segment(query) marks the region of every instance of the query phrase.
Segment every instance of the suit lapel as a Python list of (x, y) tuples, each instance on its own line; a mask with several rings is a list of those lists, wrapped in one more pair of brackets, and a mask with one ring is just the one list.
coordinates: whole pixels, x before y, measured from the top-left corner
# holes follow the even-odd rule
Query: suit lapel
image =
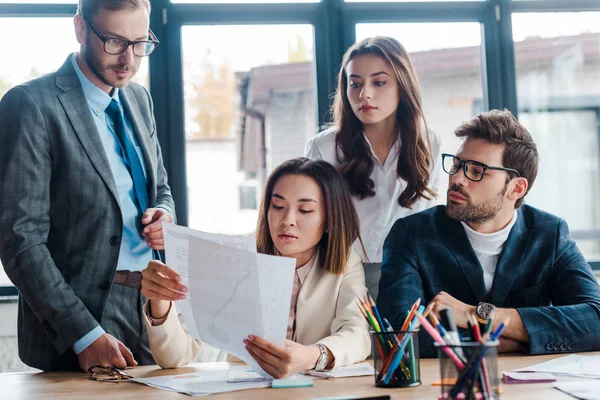
[(484, 301), (486, 296), (485, 286), (483, 276), (483, 270), (479, 261), (473, 249), (461, 223), (450, 218), (444, 213), (439, 216), (439, 223), (442, 228), (441, 235), (447, 247), (454, 257), (461, 269), (471, 289), (474, 296), (478, 302)]
[[(155, 171), (155, 156), (151, 152), (151, 139), (149, 133), (146, 128), (146, 126), (142, 120), (140, 108), (135, 98), (130, 91), (126, 88), (121, 91), (121, 100), (123, 104), (126, 115), (130, 118), (134, 132), (143, 154), (147, 177), (147, 188), (156, 188), (155, 182), (156, 180)], [(148, 190), (149, 206), (155, 203), (156, 193), (152, 193)]]
[(114, 179), (106, 153), (95, 123), (91, 114), (91, 111), (82, 89), (78, 78), (71, 64), (70, 55), (61, 68), (57, 72), (56, 85), (65, 92), (60, 94), (58, 98), (76, 133), (84, 149), (91, 161), (94, 167), (105, 183), (118, 204), (119, 204), (119, 197)]
[(504, 303), (505, 299), (515, 280), (521, 271), (521, 265), (530, 243), (531, 235), (527, 234), (527, 227), (521, 210), (519, 208), (517, 219), (511, 231), (499, 257), (489, 298), (490, 302), (501, 307)]
[(322, 273), (322, 269), (319, 260), (319, 256), (318, 253), (314, 264), (306, 278), (298, 294), (296, 306), (296, 338), (298, 343), (308, 343), (311, 335), (311, 318), (314, 318), (314, 310), (319, 308), (318, 304), (310, 305), (311, 297), (307, 294), (315, 292), (313, 288), (318, 284)]

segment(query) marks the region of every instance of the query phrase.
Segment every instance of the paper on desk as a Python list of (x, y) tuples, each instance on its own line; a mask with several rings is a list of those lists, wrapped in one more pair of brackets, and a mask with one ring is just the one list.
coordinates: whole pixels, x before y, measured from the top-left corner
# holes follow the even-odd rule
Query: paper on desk
[(555, 382), (556, 378), (550, 373), (542, 372), (518, 372), (515, 371), (511, 372), (503, 372), (503, 379), (504, 383), (510, 384), (521, 383), (540, 383)]
[(308, 371), (304, 372), (304, 374), (316, 377), (325, 378), (339, 378), (354, 377), (374, 375), (375, 371), (372, 365), (367, 362), (366, 362), (340, 367), (330, 371)]
[(519, 369), (516, 371), (544, 372), (548, 372), (557, 375), (590, 378), (600, 378), (600, 356), (596, 355), (578, 355), (574, 354), (554, 359), (550, 361)]
[(585, 400), (600, 400), (600, 385), (597, 381), (584, 380), (586, 381), (581, 380), (579, 381), (556, 382), (554, 385), (555, 388), (574, 397), (578, 399)]
[(253, 382), (260, 381), (271, 380), (271, 378), (267, 378), (260, 375), (254, 371), (251, 367), (247, 366), (232, 366), (228, 372), (227, 381), (232, 383), (237, 382)]
[(156, 388), (169, 391), (183, 393), (193, 396), (202, 396), (219, 393), (258, 388), (262, 388), (269, 387), (270, 381), (230, 383), (226, 381), (228, 373), (228, 367), (221, 370), (196, 372), (176, 375), (161, 376), (145, 378), (136, 378), (134, 381)]

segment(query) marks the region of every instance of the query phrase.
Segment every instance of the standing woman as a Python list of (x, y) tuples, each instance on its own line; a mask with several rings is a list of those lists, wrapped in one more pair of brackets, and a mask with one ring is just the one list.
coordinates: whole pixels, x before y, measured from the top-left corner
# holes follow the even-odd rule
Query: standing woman
[(389, 37), (376, 36), (362, 41), (351, 46), (344, 56), (338, 79), (338, 86), (333, 105), (333, 126), (310, 139), (307, 143), (305, 151), (306, 157), (325, 160), (337, 168), (343, 177), (354, 199), (359, 217), (361, 234), (365, 247), (365, 253), (361, 252), (360, 245), (355, 243), (355, 249), (363, 255), (367, 288), (373, 297), (377, 297), (383, 243), (394, 222), (398, 219), (434, 206), (439, 180), (438, 162), (441, 156), (440, 141), (436, 134), (427, 128), (422, 108), (420, 88), (416, 73), (406, 50), (398, 41)]

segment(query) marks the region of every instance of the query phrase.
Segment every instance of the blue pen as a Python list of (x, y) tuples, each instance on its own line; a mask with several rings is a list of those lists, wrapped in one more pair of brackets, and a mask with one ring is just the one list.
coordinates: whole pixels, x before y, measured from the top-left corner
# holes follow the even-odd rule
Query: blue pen
[(493, 341), (497, 340), (499, 338), (506, 326), (510, 321), (510, 317), (507, 317), (497, 328), (491, 335), (490, 338)]
[[(443, 326), (442, 324), (438, 324), (437, 327), (443, 339), (444, 338), (447, 336), (448, 336), (448, 332), (446, 330)], [(452, 339), (449, 340), (452, 342)]]

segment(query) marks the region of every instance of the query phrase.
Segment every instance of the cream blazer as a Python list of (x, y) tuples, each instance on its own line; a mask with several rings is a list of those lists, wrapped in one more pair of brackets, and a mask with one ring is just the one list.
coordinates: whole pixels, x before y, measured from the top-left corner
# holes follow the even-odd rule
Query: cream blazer
[[(304, 345), (320, 343), (326, 346), (336, 358), (332, 368), (348, 365), (362, 361), (370, 355), (371, 343), (368, 325), (361, 313), (358, 304), (359, 299), (363, 299), (366, 294), (364, 271), (360, 256), (352, 250), (344, 273), (338, 276), (325, 272), (317, 260), (303, 284), (297, 298), (296, 319), (296, 334), (297, 342)], [(146, 302), (143, 313), (148, 332), (149, 342), (155, 361), (163, 368), (179, 367), (197, 361), (223, 361), (227, 358), (225, 353), (205, 344), (191, 336), (182, 316), (177, 314), (176, 309), (172, 306), (166, 319), (161, 325), (152, 326), (147, 316), (149, 303)]]

